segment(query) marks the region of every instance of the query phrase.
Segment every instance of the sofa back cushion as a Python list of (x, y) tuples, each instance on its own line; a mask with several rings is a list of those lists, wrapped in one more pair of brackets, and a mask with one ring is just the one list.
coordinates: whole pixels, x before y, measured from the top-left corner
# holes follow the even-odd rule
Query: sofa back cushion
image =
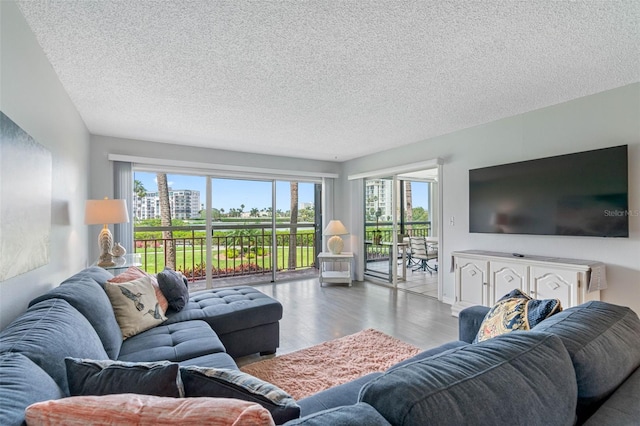
[(60, 398), (64, 396), (61, 389), (48, 374), (29, 359), (20, 353), (7, 352), (0, 355), (0, 425), (21, 425), (25, 419), (25, 409), (30, 405), (37, 402)]
[(0, 333), (0, 352), (12, 352), (21, 353), (30, 359), (50, 375), (66, 395), (69, 395), (64, 357), (99, 359), (108, 359), (107, 355), (100, 339), (91, 325), (84, 316), (63, 299), (54, 298), (40, 302), (32, 306), (23, 314), (17, 318)]
[(53, 298), (60, 298), (65, 300), (85, 317), (95, 330), (103, 344), (109, 358), (117, 359), (122, 344), (123, 338), (110, 302), (102, 286), (107, 280), (113, 277), (109, 272), (101, 268), (93, 267), (80, 272), (64, 281), (60, 286), (31, 301), (29, 307), (41, 301)]
[(640, 365), (640, 321), (637, 315), (629, 308), (598, 301), (592, 301), (566, 310), (544, 321), (534, 328), (534, 331), (540, 331), (557, 335), (563, 342), (571, 357), (576, 375), (578, 390), (578, 418), (583, 420), (590, 416), (609, 395)]
[(358, 399), (372, 406), (394, 425), (436, 424), (441, 425), (456, 425), (523, 424), (574, 425), (577, 393), (574, 373), (570, 358), (560, 339), (552, 335), (532, 332), (515, 331), (477, 344), (460, 347), (391, 370), (363, 386)]

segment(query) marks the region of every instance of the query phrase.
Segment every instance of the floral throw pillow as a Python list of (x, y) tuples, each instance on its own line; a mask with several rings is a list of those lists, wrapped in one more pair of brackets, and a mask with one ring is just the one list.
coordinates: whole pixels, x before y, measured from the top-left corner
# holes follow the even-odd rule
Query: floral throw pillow
[(548, 299), (542, 300), (534, 299), (523, 293), (519, 289), (515, 289), (501, 298), (490, 310), (484, 318), (474, 342), (475, 343), (481, 342), (502, 334), (517, 330), (529, 330), (545, 319), (563, 310), (559, 299)]

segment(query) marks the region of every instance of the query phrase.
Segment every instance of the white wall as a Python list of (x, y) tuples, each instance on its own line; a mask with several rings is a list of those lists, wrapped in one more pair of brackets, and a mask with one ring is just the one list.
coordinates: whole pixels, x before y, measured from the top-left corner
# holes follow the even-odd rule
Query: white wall
[[(91, 173), (90, 198), (113, 197), (113, 163), (108, 160), (108, 154), (115, 154), (199, 163), (233, 165), (263, 169), (285, 170), (305, 172), (330, 173), (338, 173), (340, 168), (339, 163), (323, 161), (318, 161), (279, 156), (273, 156), (185, 146), (155, 142), (91, 135), (90, 165)], [(92, 258), (97, 258), (98, 254), (97, 245), (94, 240), (93, 234), (98, 235), (99, 229), (91, 226), (89, 246)]]
[[(606, 263), (609, 288), (601, 293), (601, 300), (630, 307), (640, 314), (640, 214), (640, 149), (640, 83), (634, 84), (427, 140), (404, 147), (350, 161), (344, 164), (344, 176), (439, 157), (444, 159), (443, 173), (443, 242), (440, 248), (444, 255), (445, 264), (440, 266), (440, 273), (444, 274), (443, 293), (444, 301), (454, 301), (454, 275), (450, 273), (449, 256), (452, 251), (470, 249), (516, 252), (533, 255), (548, 255), (602, 261)], [(629, 144), (629, 196), (630, 210), (637, 213), (630, 217), (630, 237), (626, 239), (607, 239), (603, 238), (472, 234), (468, 232), (468, 169), (601, 148)], [(361, 217), (345, 210), (336, 214), (352, 218), (351, 228), (362, 227)], [(343, 189), (346, 197), (354, 197), (356, 187), (351, 183), (344, 182)], [(456, 225), (450, 226), (450, 218), (454, 218)]]
[(88, 155), (89, 134), (82, 120), (14, 2), (0, 1), (0, 32), (0, 67), (0, 109), (39, 143), (51, 151), (53, 163), (52, 190), (52, 221), (49, 264), (0, 283), (0, 330), (25, 309), (31, 299), (56, 286), (63, 280), (83, 268), (87, 261), (86, 245), (87, 231), (84, 222), (84, 205), (87, 193)]

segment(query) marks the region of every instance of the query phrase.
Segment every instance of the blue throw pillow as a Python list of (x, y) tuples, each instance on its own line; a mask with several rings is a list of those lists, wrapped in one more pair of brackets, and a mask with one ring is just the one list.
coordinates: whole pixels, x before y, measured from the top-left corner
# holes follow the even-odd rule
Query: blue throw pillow
[(530, 330), (545, 319), (563, 310), (559, 299), (547, 299), (543, 300), (533, 299), (519, 290), (515, 289), (501, 298), (490, 310), (486, 315), (481, 325), (477, 335), (473, 343), (484, 341), (502, 334), (517, 330)]
[(192, 366), (181, 366), (180, 373), (186, 397), (212, 397), (235, 398), (258, 403), (269, 410), (276, 424), (282, 424), (292, 419), (300, 417), (300, 408), (293, 398), (281, 389), (270, 383), (238, 370), (209, 368)]
[(131, 393), (170, 397), (180, 397), (184, 394), (178, 373), (179, 364), (166, 361), (141, 363), (124, 362), (108, 360), (95, 360), (72, 358), (67, 357), (65, 361), (70, 392), (71, 396), (103, 395), (125, 393)]
[(160, 289), (169, 303), (169, 306), (176, 311), (182, 310), (188, 301), (189, 297), (188, 288), (186, 284), (186, 280), (183, 280), (183, 276), (170, 268), (165, 267), (165, 269), (157, 274), (157, 279)]

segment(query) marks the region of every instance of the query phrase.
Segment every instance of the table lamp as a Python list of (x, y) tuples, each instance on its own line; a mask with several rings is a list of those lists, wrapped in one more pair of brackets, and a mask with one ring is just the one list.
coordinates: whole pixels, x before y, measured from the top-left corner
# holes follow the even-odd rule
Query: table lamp
[(113, 237), (108, 227), (109, 224), (124, 223), (129, 222), (127, 207), (124, 199), (109, 199), (106, 197), (102, 200), (87, 200), (85, 212), (85, 224), (91, 225), (100, 224), (104, 225), (99, 235), (98, 240), (100, 251), (100, 257), (97, 265), (102, 267), (115, 265), (112, 252), (113, 244)]
[(344, 243), (340, 235), (347, 235), (348, 233), (347, 229), (344, 226), (339, 220), (331, 220), (324, 230), (323, 233), (324, 235), (331, 236), (327, 243), (327, 247), (331, 254), (340, 254), (344, 246)]

